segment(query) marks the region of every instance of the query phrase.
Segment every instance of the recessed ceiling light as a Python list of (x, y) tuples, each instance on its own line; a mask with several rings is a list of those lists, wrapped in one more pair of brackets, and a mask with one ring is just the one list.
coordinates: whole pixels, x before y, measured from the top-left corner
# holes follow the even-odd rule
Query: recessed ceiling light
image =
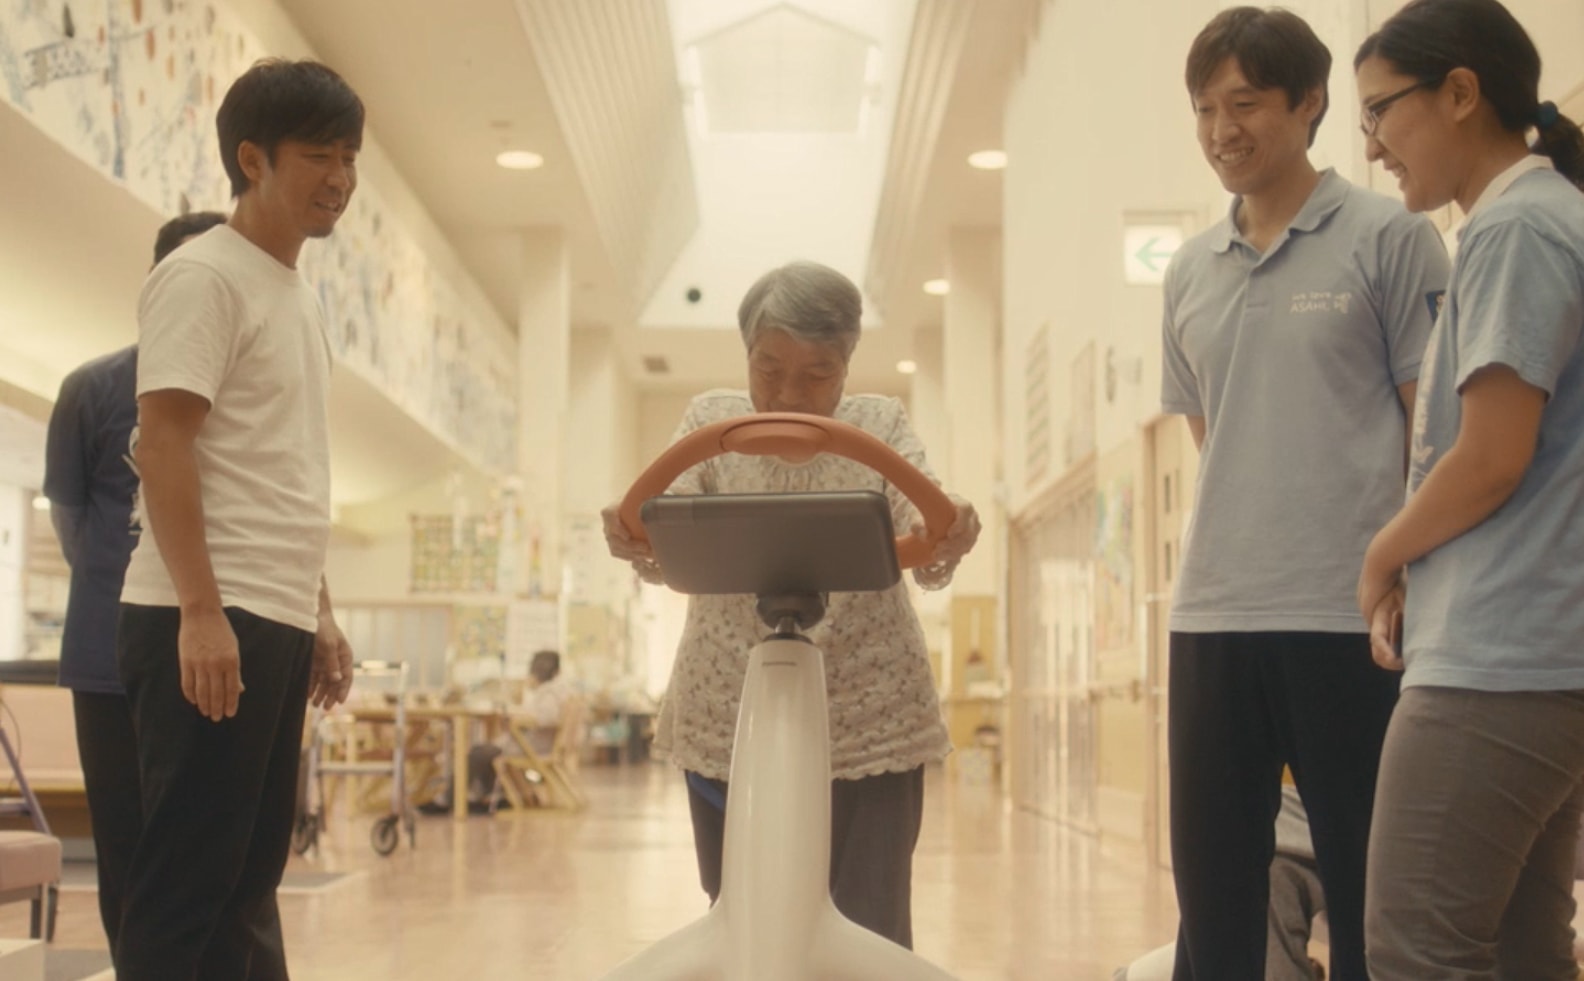
[(948, 294), (950, 290), (950, 283), (945, 279), (932, 279), (925, 282), (922, 287), (925, 293), (936, 296), (943, 296)]
[(916, 361), (909, 359), (900, 360), (896, 365), (896, 370), (903, 375), (910, 375), (915, 374), (918, 368)]
[(540, 155), (531, 151), (521, 150), (507, 150), (497, 155), (496, 160), (497, 164), (503, 168), (515, 170), (529, 170), (536, 169), (542, 166), (545, 159)]
[(39, 493), (32, 500), (32, 506), (35, 511), (49, 511), (51, 507), (51, 503), (48, 497)]
[(966, 160), (972, 168), (983, 170), (999, 170), (1004, 169), (1007, 163), (1007, 156), (1004, 151), (995, 149), (988, 149), (971, 153)]

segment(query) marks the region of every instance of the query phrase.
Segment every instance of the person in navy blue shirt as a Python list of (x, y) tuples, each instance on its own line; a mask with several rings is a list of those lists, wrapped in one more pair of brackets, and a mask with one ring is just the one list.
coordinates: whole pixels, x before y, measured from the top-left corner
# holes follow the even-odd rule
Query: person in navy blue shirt
[[(63, 381), (48, 425), (44, 493), (51, 503), (50, 516), (72, 575), (61, 652), (59, 684), (72, 690), (78, 748), (91, 817), (98, 867), (100, 913), (113, 950), (121, 915), (124, 875), (141, 828), (140, 781), (132, 719), (118, 675), (115, 644), (120, 595), (129, 558), (137, 539), (133, 525), (133, 502), (138, 480), (128, 461), (130, 437), (137, 422), (136, 380), (137, 350), (133, 345), (89, 361), (70, 373)], [(226, 220), (219, 212), (193, 212), (167, 222), (157, 234), (154, 253), (155, 266), (184, 243)]]

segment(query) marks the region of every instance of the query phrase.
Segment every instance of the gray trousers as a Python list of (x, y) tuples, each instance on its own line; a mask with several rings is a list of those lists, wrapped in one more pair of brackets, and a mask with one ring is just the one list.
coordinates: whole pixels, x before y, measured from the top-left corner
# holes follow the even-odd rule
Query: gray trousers
[(1370, 845), (1366, 903), (1367, 952), (1371, 981), (1575, 981), (1579, 972), (1572, 953), (1573, 873), (1584, 795), (1584, 692), (1488, 692), (1443, 688), (1405, 688), (1388, 730), (1381, 763)]

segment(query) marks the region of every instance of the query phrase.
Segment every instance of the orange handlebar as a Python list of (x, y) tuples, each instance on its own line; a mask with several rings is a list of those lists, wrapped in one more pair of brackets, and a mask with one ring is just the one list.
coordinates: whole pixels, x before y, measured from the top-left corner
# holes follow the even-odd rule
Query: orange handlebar
[(802, 462), (822, 452), (846, 457), (874, 469), (916, 505), (925, 523), (925, 536), (899, 535), (895, 543), (900, 567), (910, 568), (927, 563), (935, 543), (944, 538), (956, 517), (956, 507), (941, 488), (880, 439), (850, 424), (826, 417), (792, 413), (760, 413), (710, 424), (689, 433), (662, 453), (638, 478), (620, 503), (619, 516), (628, 533), (637, 541), (648, 541), (638, 511), (643, 502), (666, 491), (677, 477), (700, 462), (730, 452), (752, 455), (774, 455)]

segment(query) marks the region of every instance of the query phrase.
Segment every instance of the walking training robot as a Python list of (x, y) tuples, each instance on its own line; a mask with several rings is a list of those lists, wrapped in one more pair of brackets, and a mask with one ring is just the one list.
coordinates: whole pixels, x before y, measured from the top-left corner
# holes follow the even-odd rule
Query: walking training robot
[[(802, 633), (823, 618), (826, 592), (888, 589), (900, 579), (901, 569), (924, 564), (955, 518), (955, 507), (937, 485), (883, 442), (860, 429), (829, 418), (788, 413), (763, 413), (706, 426), (687, 435), (662, 454), (635, 483), (621, 504), (620, 517), (633, 539), (650, 543), (667, 585), (684, 593), (754, 593), (760, 618), (774, 631), (750, 652), (740, 704), (730, 775), (720, 898), (702, 918), (662, 940), (606, 975), (606, 981), (951, 981), (953, 977), (915, 954), (845, 919), (829, 895), (831, 786), (827, 702), (823, 655)], [(678, 476), (700, 461), (729, 452), (804, 460), (830, 452), (870, 466), (911, 500), (923, 516), (926, 533), (894, 540), (888, 500), (875, 492), (687, 496), (660, 496)]]

